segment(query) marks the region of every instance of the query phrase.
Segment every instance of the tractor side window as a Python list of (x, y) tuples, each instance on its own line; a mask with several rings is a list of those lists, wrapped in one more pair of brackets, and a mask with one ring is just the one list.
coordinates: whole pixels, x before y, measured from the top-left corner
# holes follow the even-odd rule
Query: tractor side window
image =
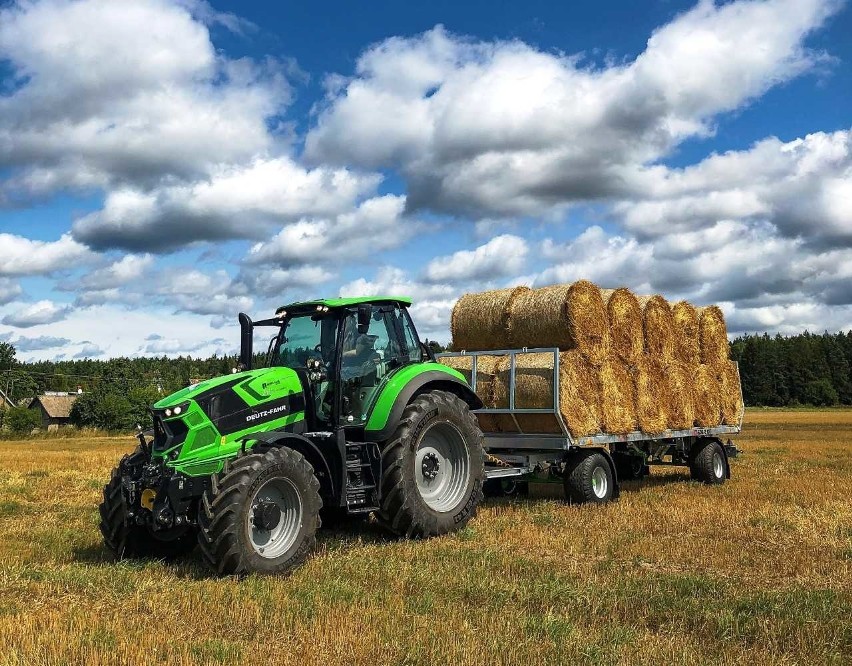
[(409, 362), (419, 362), (422, 357), (422, 351), (420, 345), (419, 339), (408, 314), (406, 310), (397, 309), (399, 323), (402, 331)]

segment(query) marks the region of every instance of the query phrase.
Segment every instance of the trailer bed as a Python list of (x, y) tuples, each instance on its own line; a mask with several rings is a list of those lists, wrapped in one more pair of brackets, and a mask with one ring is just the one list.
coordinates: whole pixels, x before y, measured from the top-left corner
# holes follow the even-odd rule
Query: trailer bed
[[(726, 444), (721, 439), (741, 432), (744, 408), (740, 410), (736, 423), (650, 433), (639, 431), (618, 434), (605, 432), (575, 437), (570, 434), (560, 410), (559, 399), (560, 391), (559, 348), (525, 348), (468, 352), (464, 351), (441, 353), (437, 357), (469, 357), (471, 361), (469, 384), (477, 392), (478, 359), (483, 356), (505, 356), (509, 358), (508, 408), (485, 408), (474, 410), (474, 414), (487, 415), (507, 415), (511, 417), (518, 432), (484, 432), (484, 447), (490, 464), (485, 473), (489, 479), (496, 480), (527, 476), (546, 468), (552, 476), (557, 469), (561, 479), (570, 465), (571, 454), (587, 449), (600, 449), (609, 458), (615, 476), (617, 465), (612, 462), (616, 457), (626, 455), (641, 457), (644, 470), (649, 465), (690, 465), (695, 447), (702, 442), (717, 441), (724, 450), (726, 475), (730, 474), (727, 458), (735, 456), (738, 451), (729, 439)], [(516, 369), (518, 355), (548, 353), (553, 355), (552, 404), (546, 408), (525, 408), (516, 406)], [(518, 415), (539, 414), (552, 416), (556, 432), (525, 432)]]

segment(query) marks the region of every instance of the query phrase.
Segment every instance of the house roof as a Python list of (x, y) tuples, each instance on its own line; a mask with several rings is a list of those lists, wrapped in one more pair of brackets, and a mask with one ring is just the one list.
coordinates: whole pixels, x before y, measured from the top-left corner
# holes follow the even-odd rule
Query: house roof
[(78, 396), (75, 394), (62, 396), (50, 395), (43, 395), (35, 397), (30, 404), (30, 409), (39, 402), (47, 414), (51, 418), (69, 418), (71, 409)]

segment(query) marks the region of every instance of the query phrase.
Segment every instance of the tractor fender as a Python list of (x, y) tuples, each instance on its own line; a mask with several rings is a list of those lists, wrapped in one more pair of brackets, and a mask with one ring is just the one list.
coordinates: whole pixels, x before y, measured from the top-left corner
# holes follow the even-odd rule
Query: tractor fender
[[(373, 407), (364, 432), (364, 440), (377, 442), (387, 440), (395, 431), (405, 409), (419, 394), (435, 390), (441, 390), (454, 393), (467, 403), (471, 409), (480, 409), (483, 405), (481, 401), (464, 380), (462, 375), (446, 367), (435, 364), (439, 369), (422, 371), (407, 379), (402, 387), (392, 396), (388, 392), (394, 391), (393, 386), (387, 386)], [(380, 401), (392, 397), (393, 402), (383, 421), (376, 409)]]
[[(242, 438), (243, 442), (256, 442), (273, 447), (285, 446), (301, 453), (313, 467), (317, 478), (320, 483), (321, 495), (330, 498), (335, 498), (340, 491), (339, 484), (341, 462), (337, 460), (329, 460), (327, 453), (323, 452), (313, 441), (297, 433), (277, 431), (268, 431), (264, 432), (253, 433)], [(334, 456), (339, 457), (338, 447), (333, 447)]]

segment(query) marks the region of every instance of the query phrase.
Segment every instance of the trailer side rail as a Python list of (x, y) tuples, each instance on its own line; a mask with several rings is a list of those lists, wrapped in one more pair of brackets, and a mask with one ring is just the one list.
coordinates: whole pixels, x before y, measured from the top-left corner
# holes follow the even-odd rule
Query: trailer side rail
[[(509, 369), (509, 408), (485, 408), (474, 410), (475, 414), (511, 415), (518, 433), (484, 432), (488, 449), (565, 450), (575, 447), (599, 447), (617, 443), (623, 443), (675, 439), (693, 437), (714, 437), (737, 434), (741, 431), (744, 414), (744, 405), (739, 411), (736, 424), (663, 431), (658, 433), (647, 433), (638, 431), (622, 434), (601, 433), (573, 438), (564, 422), (559, 403), (559, 348), (523, 348), (502, 350), (447, 352), (438, 354), (436, 358), (449, 357), (470, 357), (472, 362), (471, 373), (471, 387), (476, 393), (478, 368), (478, 357), (483, 356), (508, 356), (510, 360)], [(554, 356), (552, 389), (553, 393), (553, 405), (549, 408), (517, 408), (515, 404), (517, 355), (550, 353)], [(561, 430), (561, 434), (524, 433), (516, 418), (517, 414), (547, 414), (553, 416)], [(738, 386), (741, 392), (738, 364), (736, 364)]]

